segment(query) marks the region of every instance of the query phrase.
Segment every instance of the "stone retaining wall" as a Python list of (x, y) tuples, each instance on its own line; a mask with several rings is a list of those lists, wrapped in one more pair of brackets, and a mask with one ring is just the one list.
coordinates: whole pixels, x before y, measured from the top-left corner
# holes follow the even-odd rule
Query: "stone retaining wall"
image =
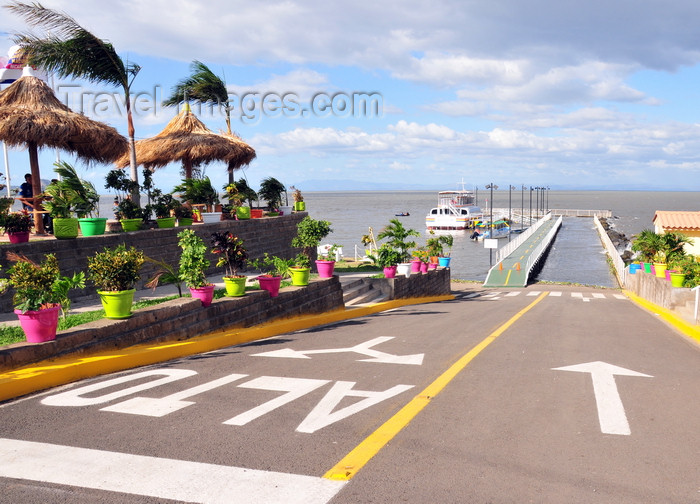
[(225, 298), (214, 300), (211, 306), (204, 308), (199, 300), (180, 298), (138, 310), (131, 318), (123, 320), (103, 319), (60, 332), (54, 341), (35, 344), (23, 342), (0, 348), (0, 371), (5, 371), (47, 359), (68, 355), (79, 355), (99, 351), (125, 348), (139, 343), (183, 340), (220, 329), (249, 327), (268, 321), (306, 314), (315, 314), (343, 308), (342, 289), (337, 276), (310, 282), (309, 287), (288, 287), (281, 289), (278, 297), (271, 298), (266, 291), (253, 291), (240, 298)]
[(451, 289), (450, 285), (451, 279), (449, 268), (439, 268), (423, 274), (411, 274), (408, 278), (402, 276), (391, 279), (375, 278), (368, 278), (364, 280), (371, 282), (373, 288), (379, 290), (389, 299), (403, 299), (408, 298), (447, 295), (451, 293)]
[(656, 305), (674, 312), (685, 320), (691, 323), (697, 323), (694, 319), (694, 312), (695, 294), (690, 288), (680, 288), (672, 287), (669, 281), (651, 274), (638, 271), (634, 274), (630, 274), (627, 268), (625, 276), (625, 288), (640, 297)]
[[(143, 250), (147, 257), (163, 261), (176, 266), (180, 256), (180, 249), (177, 245), (177, 235), (183, 228), (155, 229), (123, 233), (111, 233), (100, 236), (63, 240), (38, 240), (20, 244), (3, 243), (0, 247), (0, 266), (5, 269), (12, 264), (7, 261), (6, 253), (10, 251), (25, 255), (30, 259), (39, 262), (48, 253), (54, 253), (58, 259), (62, 275), (69, 276), (78, 271), (87, 272), (87, 258), (105, 247), (113, 247), (122, 243)], [(243, 240), (251, 259), (261, 257), (264, 252), (287, 258), (295, 256), (297, 251), (291, 247), (291, 241), (297, 233), (296, 225), (308, 213), (300, 212), (285, 216), (237, 221), (229, 220), (208, 224), (197, 224), (191, 227), (209, 247), (211, 233), (218, 231), (230, 231)], [(95, 299), (97, 295), (94, 286), (89, 285), (84, 289), (71, 292), (72, 300), (85, 299)], [(140, 290), (156, 270), (154, 264), (146, 263), (142, 270), (142, 280), (136, 288)], [(5, 312), (11, 312), (13, 308), (11, 300), (12, 292), (7, 292), (0, 296), (0, 309)], [(212, 254), (208, 254), (212, 264), (208, 271), (209, 275), (222, 271), (216, 267), (216, 257)]]

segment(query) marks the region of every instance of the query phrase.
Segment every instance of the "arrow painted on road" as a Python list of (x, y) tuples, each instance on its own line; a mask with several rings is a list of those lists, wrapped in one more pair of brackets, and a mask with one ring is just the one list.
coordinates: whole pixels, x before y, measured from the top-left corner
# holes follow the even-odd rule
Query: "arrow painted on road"
[(600, 361), (593, 362), (556, 368), (554, 370), (590, 373), (592, 380), (597, 407), (600, 426), (602, 432), (607, 434), (630, 435), (631, 433), (622, 402), (615, 381), (614, 375), (626, 376), (647, 377), (651, 376)]
[(421, 365), (423, 360), (424, 354), (403, 355), (396, 355), (374, 350), (372, 347), (395, 338), (386, 336), (388, 337), (379, 337), (351, 347), (298, 351), (288, 348), (255, 354), (252, 356), (260, 356), (284, 358), (310, 359), (309, 355), (314, 354), (340, 353), (351, 352), (357, 353), (371, 357), (368, 359), (362, 359), (361, 362), (367, 362), (397, 364), (414, 365)]

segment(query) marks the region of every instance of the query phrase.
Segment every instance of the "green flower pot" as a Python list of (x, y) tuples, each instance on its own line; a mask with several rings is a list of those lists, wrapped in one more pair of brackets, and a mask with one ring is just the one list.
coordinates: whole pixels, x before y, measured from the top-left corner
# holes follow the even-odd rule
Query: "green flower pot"
[(294, 210), (297, 211), (305, 211), (306, 209), (305, 202), (303, 201), (299, 202), (295, 202), (294, 205)]
[(79, 222), (77, 218), (54, 218), (53, 223), (54, 237), (58, 239), (73, 239), (77, 238), (78, 234)]
[(107, 319), (120, 319), (129, 318), (131, 315), (131, 307), (132, 307), (135, 290), (133, 289), (122, 291), (98, 291)]
[(236, 207), (236, 215), (239, 220), (243, 220), (250, 219), (251, 217), (251, 208), (246, 206)]
[(671, 286), (674, 287), (683, 287), (683, 285), (685, 278), (685, 274), (681, 273), (670, 273), (671, 282)]
[(122, 228), (125, 232), (136, 231), (141, 229), (142, 223), (142, 219), (124, 219), (120, 220)]
[(234, 297), (240, 297), (245, 295), (245, 290), (246, 276), (241, 276), (239, 277), (223, 277), (224, 282), (227, 296)]
[(294, 267), (289, 269), (291, 275), (292, 285), (297, 286), (307, 286), (309, 282), (310, 268), (298, 268)]
[(179, 227), (187, 226), (191, 226), (193, 223), (193, 218), (178, 218), (178, 219), (177, 223)]
[(157, 218), (156, 220), (158, 228), (174, 228), (175, 226), (175, 217), (167, 217), (165, 218)]
[(104, 235), (108, 218), (82, 218), (78, 220), (81, 233), (84, 236), (93, 236)]

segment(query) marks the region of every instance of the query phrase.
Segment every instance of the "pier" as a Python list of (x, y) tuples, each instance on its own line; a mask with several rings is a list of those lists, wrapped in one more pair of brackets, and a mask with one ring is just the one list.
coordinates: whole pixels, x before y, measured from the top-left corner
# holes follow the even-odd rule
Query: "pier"
[(531, 272), (547, 250), (562, 223), (562, 217), (560, 216), (554, 219), (551, 213), (546, 215), (509, 243), (497, 251), (496, 258), (496, 264), (489, 270), (484, 287), (522, 287), (526, 286)]

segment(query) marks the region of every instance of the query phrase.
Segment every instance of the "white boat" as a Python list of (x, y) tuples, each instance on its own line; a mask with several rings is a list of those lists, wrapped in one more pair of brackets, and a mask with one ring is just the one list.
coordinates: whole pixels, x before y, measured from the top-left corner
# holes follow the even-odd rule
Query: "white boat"
[(459, 230), (473, 227), (475, 222), (483, 219), (483, 214), (481, 208), (476, 205), (476, 198), (473, 191), (462, 189), (462, 190), (444, 191), (438, 192), (438, 205), (430, 210), (426, 216), (426, 227), (431, 230)]

